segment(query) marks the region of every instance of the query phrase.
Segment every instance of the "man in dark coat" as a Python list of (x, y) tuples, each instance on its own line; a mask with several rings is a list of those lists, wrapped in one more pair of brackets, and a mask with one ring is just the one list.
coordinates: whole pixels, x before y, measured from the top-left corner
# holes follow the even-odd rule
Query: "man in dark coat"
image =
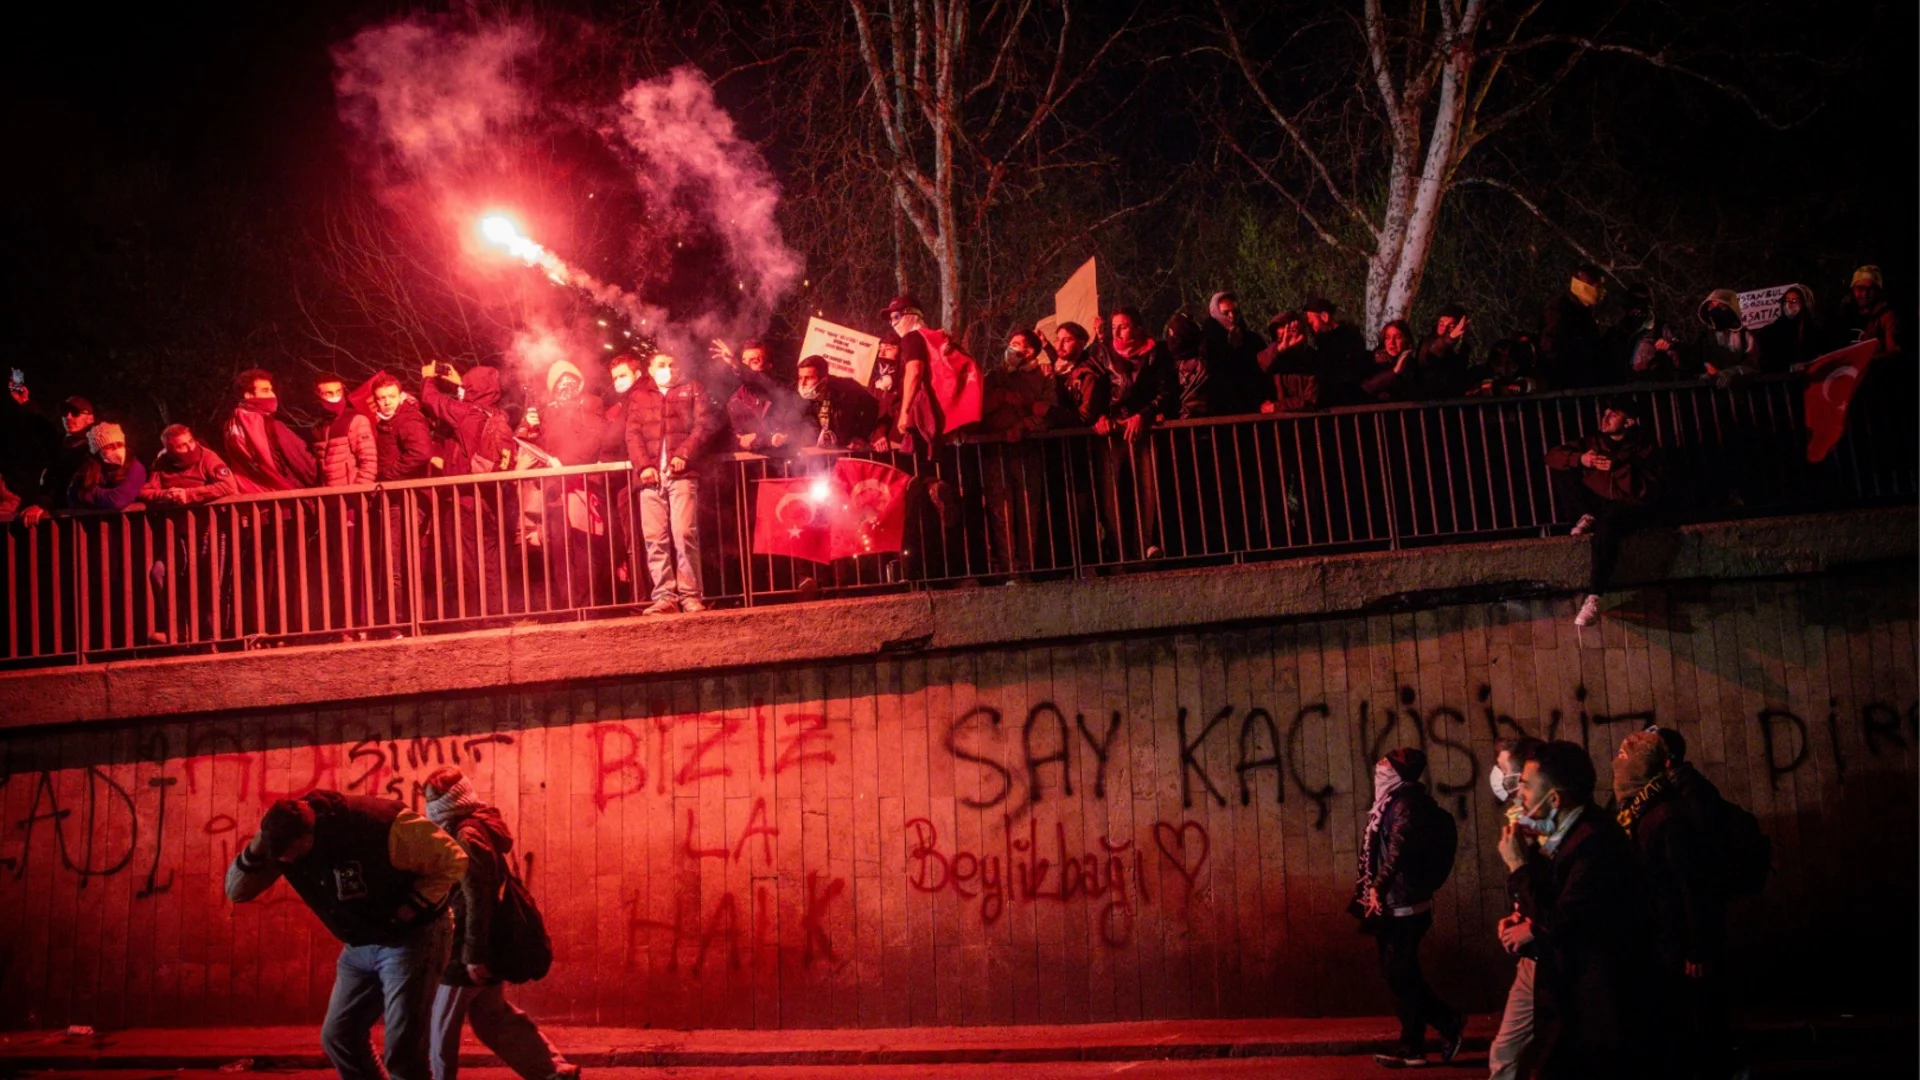
[[(397, 377), (381, 371), (369, 382), (376, 443), (376, 480), (382, 484), (427, 478), (435, 451), (430, 425), (418, 402), (403, 391)], [(377, 605), (371, 621), (396, 625), (410, 620), (408, 553), (423, 539), (425, 515), (420, 504), (409, 502), (409, 492), (388, 492), (384, 497), (385, 548), (388, 564), (375, 580), (385, 582), (384, 606)], [(414, 511), (409, 521), (409, 505)]]
[(1626, 398), (1614, 398), (1602, 403), (1596, 432), (1550, 450), (1546, 458), (1555, 497), (1562, 514), (1578, 514), (1570, 534), (1593, 536), (1590, 584), (1574, 623), (1586, 627), (1598, 619), (1602, 594), (1607, 588), (1622, 538), (1652, 520), (1660, 479), (1657, 444), (1639, 424), (1637, 406)]
[(1208, 318), (1203, 324), (1202, 358), (1208, 374), (1207, 415), (1219, 416), (1255, 413), (1266, 396), (1258, 357), (1267, 344), (1259, 333), (1247, 326), (1236, 295), (1231, 290), (1214, 293), (1209, 302)]
[[(449, 898), (466, 873), (467, 857), (453, 838), (397, 801), (319, 790), (276, 802), (263, 817), (259, 830), (226, 870), (225, 893), (232, 903), (248, 902), (267, 892), (282, 876), (343, 946), (322, 1035), (323, 1049), (343, 1080), (429, 1080), (429, 1028), (434, 993), (446, 964), (453, 932)], [(372, 1055), (371, 1027), (384, 1020), (384, 1065)]]
[(1359, 328), (1340, 320), (1333, 304), (1323, 296), (1309, 299), (1302, 309), (1313, 335), (1309, 343), (1317, 351), (1327, 377), (1322, 389), (1322, 407), (1350, 404), (1359, 400), (1359, 383), (1371, 366), (1372, 355)]
[(1591, 388), (1608, 385), (1614, 372), (1603, 356), (1600, 331), (1595, 312), (1605, 295), (1604, 272), (1596, 266), (1586, 265), (1576, 270), (1569, 283), (1569, 288), (1554, 299), (1546, 309), (1539, 346), (1541, 372), (1553, 389)]
[(1443, 814), (1421, 780), (1427, 765), (1426, 753), (1416, 748), (1397, 748), (1375, 764), (1374, 799), (1362, 848), (1353, 912), (1363, 919), (1363, 930), (1377, 939), (1380, 967), (1395, 998), (1401, 1028), (1398, 1046), (1393, 1053), (1374, 1055), (1377, 1063), (1391, 1068), (1425, 1065), (1425, 1031), (1430, 1025), (1441, 1038), (1442, 1060), (1451, 1061), (1458, 1053), (1465, 1031), (1466, 1015), (1443, 1002), (1427, 983), (1419, 965), (1418, 948), (1433, 922), (1433, 895), (1452, 864), (1457, 837), (1453, 830), (1435, 827)]
[(638, 498), (653, 601), (644, 614), (704, 611), (700, 573), (700, 540), (697, 517), (698, 484), (696, 470), (721, 430), (719, 410), (700, 383), (682, 377), (676, 357), (658, 352), (648, 363), (649, 383), (640, 385), (630, 394), (626, 435), (629, 458), (640, 489)]
[(1712, 786), (1686, 763), (1669, 758), (1669, 739), (1679, 739), (1678, 733), (1656, 728), (1627, 735), (1613, 760), (1613, 788), (1618, 805), (1617, 820), (1636, 846), (1651, 903), (1667, 1032), (1662, 1044), (1677, 1075), (1729, 1076), (1725, 983), (1722, 979), (1727, 894), (1717, 792), (1706, 798)]
[(507, 1001), (499, 972), (491, 968), (494, 916), (504, 882), (513, 873), (509, 859), (514, 840), (498, 810), (480, 800), (471, 782), (458, 767), (437, 768), (424, 783), (425, 816), (455, 839), (467, 857), (467, 870), (455, 896), (456, 924), (451, 955), (433, 1003), (431, 1045), (434, 1080), (457, 1080), (461, 1030), (469, 1021), (478, 1039), (525, 1080), (556, 1080), (579, 1075), (579, 1067), (570, 1063), (549, 1042), (528, 1015)]
[(796, 395), (799, 400), (800, 413), (794, 434), (798, 444), (832, 448), (862, 449), (878, 422), (880, 405), (867, 389), (854, 379), (831, 375), (826, 357), (814, 355), (802, 359), (796, 369), (797, 379)]
[[(420, 406), (444, 436), (439, 442), (445, 475), (475, 475), (511, 470), (516, 449), (511, 428), (500, 405), (501, 387), (498, 370), (477, 364), (463, 374), (450, 363), (436, 362), (423, 367)], [(443, 511), (442, 542), (438, 555), (448, 564), (459, 561), (460, 585), (445, 601), (451, 617), (502, 615), (506, 610), (506, 569), (500, 557), (499, 519), (514, 518), (518, 492), (512, 484), (480, 483), (437, 492)]]
[(1509, 872), (1507, 890), (1517, 912), (1501, 923), (1501, 940), (1510, 950), (1531, 949), (1536, 959), (1536, 1029), (1543, 1080), (1571, 1078), (1615, 1078), (1648, 1075), (1650, 1009), (1655, 1004), (1653, 938), (1646, 920), (1638, 856), (1621, 827), (1592, 803), (1596, 772), (1585, 748), (1569, 741), (1547, 743), (1524, 767), (1520, 793), (1526, 815), (1545, 832), (1510, 822), (1503, 831), (1497, 849)]

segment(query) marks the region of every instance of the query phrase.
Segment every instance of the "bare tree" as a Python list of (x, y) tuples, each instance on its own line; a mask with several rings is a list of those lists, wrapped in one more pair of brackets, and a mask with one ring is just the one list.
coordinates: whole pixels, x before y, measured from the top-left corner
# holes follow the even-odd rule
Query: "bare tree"
[[(1228, 145), (1271, 188), (1289, 202), (1322, 240), (1364, 261), (1367, 268), (1364, 319), (1368, 335), (1408, 313), (1419, 293), (1449, 191), (1467, 183), (1507, 192), (1526, 211), (1547, 220), (1537, 200), (1508, 180), (1462, 172), (1474, 152), (1553, 96), (1587, 57), (1620, 56), (1703, 84), (1732, 97), (1773, 128), (1790, 126), (1738, 85), (1697, 65), (1684, 43), (1698, 24), (1678, 24), (1659, 42), (1628, 40), (1611, 34), (1629, 0), (1586, 20), (1579, 30), (1544, 23), (1567, 14), (1538, 0), (1411, 0), (1390, 13), (1384, 0), (1363, 0), (1358, 16), (1321, 6), (1318, 19), (1303, 18), (1286, 43), (1310, 40), (1347, 62), (1348, 77), (1370, 108), (1359, 116), (1326, 110), (1324, 85), (1304, 106), (1288, 107), (1273, 87), (1285, 47), (1260, 64), (1221, 0), (1213, 0), (1222, 50), (1245, 83), (1261, 116), (1277, 130), (1281, 150), (1263, 154), (1222, 127)], [(1578, 240), (1560, 230), (1573, 247), (1584, 252)], [(1383, 143), (1384, 155), (1368, 152)]]

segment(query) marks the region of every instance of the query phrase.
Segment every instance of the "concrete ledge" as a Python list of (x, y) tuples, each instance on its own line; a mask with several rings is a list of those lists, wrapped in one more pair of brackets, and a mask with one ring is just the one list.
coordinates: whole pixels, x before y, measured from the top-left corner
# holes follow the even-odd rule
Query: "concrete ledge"
[[(1573, 592), (1585, 586), (1590, 574), (1590, 544), (1561, 537), (1288, 560), (1014, 587), (943, 590), (863, 599), (715, 611), (697, 616), (613, 619), (516, 627), (408, 639), (34, 670), (0, 675), (0, 728), (290, 707), (447, 692), (514, 689), (610, 678), (665, 677), (780, 664), (868, 657), (909, 649), (953, 649), (1148, 632), (1451, 603), (1502, 594)], [(1622, 554), (1617, 583), (1805, 575), (1848, 565), (1916, 559), (1920, 536), (1913, 507), (1769, 519), (1651, 531), (1629, 539)]]

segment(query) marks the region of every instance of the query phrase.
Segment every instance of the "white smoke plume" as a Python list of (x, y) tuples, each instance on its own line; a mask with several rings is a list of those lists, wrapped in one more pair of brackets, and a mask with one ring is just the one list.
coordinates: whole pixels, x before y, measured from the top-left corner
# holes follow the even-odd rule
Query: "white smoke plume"
[[(614, 105), (551, 100), (539, 79), (541, 36), (521, 21), (483, 26), (449, 16), (408, 18), (365, 29), (336, 51), (336, 88), (342, 119), (356, 136), (381, 197), (459, 238), (443, 248), (467, 264), (450, 268), (454, 275), (477, 279), (501, 273), (497, 253), (485, 248), (475, 229), (482, 214), (495, 209), (562, 221), (583, 193), (557, 189), (502, 191), (503, 154), (527, 133), (576, 126), (579, 116), (600, 116), (595, 133), (618, 158), (630, 163), (633, 188), (662, 219), (720, 243), (728, 276), (692, 302), (676, 302), (680, 321), (670, 324), (663, 305), (618, 283), (644, 276), (604, 267), (598, 277), (572, 262), (564, 241), (530, 228), (532, 241), (544, 245), (556, 265), (538, 264), (546, 276), (616, 310), (682, 358), (699, 358), (709, 337), (739, 338), (764, 332), (766, 321), (800, 275), (800, 259), (787, 247), (776, 222), (779, 190), (757, 148), (741, 137), (704, 77), (688, 66), (631, 86)], [(518, 317), (523, 328), (502, 345), (523, 383), (542, 388), (546, 366), (561, 355), (588, 371), (604, 361), (589, 325), (566, 326), (566, 305), (522, 289), (521, 302), (535, 306)], [(676, 237), (656, 235), (632, 222), (632, 258), (667, 257)]]

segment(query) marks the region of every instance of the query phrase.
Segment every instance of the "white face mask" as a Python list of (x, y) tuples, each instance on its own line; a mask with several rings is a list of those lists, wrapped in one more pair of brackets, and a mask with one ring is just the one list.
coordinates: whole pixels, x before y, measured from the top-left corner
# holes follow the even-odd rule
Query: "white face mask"
[(617, 393), (624, 394), (632, 387), (635, 381), (635, 377), (631, 374), (625, 374), (614, 377), (612, 383), (613, 387)]
[(1383, 760), (1375, 765), (1373, 781), (1376, 799), (1382, 793), (1398, 785), (1399, 778), (1397, 773), (1390, 764)]
[(1503, 804), (1510, 800), (1518, 788), (1520, 779), (1519, 773), (1508, 773), (1496, 763), (1490, 770), (1488, 778), (1490, 787), (1495, 798)]
[(1522, 802), (1522, 813), (1516, 822), (1521, 826), (1545, 836), (1551, 835), (1555, 830), (1561, 815), (1559, 809), (1552, 804), (1550, 791), (1548, 801), (1537, 807), (1525, 805), (1525, 795), (1520, 795)]
[(672, 379), (672, 370), (668, 368), (655, 368), (650, 371), (650, 375), (655, 383), (661, 390), (665, 390), (669, 385)]

